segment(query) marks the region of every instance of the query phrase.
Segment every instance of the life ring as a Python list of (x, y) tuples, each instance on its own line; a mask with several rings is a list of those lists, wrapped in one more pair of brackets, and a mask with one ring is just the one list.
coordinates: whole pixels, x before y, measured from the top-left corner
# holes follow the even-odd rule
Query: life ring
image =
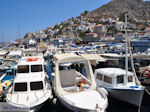
[[(149, 69), (145, 69), (142, 74), (145, 78), (150, 78), (150, 70)], [(149, 72), (148, 74), (146, 73)]]
[(33, 58), (32, 61), (37, 61), (39, 59), (37, 58)]
[(32, 58), (28, 58), (27, 61), (32, 61)]
[(31, 61), (37, 61), (39, 59), (37, 58), (29, 58), (26, 60), (30, 62)]

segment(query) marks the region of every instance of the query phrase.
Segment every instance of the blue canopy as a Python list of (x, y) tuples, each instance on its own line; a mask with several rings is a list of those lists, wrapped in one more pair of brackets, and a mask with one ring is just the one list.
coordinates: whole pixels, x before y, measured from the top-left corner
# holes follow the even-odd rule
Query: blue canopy
[(5, 76), (2, 80), (2, 82), (6, 82), (4, 81), (8, 80), (14, 79), (14, 76), (10, 75)]

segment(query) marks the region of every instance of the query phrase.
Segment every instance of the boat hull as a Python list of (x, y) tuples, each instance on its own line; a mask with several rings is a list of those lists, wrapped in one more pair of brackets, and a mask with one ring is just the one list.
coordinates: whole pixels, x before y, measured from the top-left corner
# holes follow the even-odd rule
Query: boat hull
[[(43, 103), (33, 107), (22, 107), (18, 105), (19, 106), (15, 105), (11, 105), (13, 104), (7, 102), (10, 108), (12, 108), (11, 112), (21, 111), (22, 112), (36, 112), (44, 105), (44, 101)], [(10, 110), (9, 109), (9, 111), (10, 111)]]
[(144, 92), (144, 90), (139, 91), (135, 90), (130, 90), (116, 89), (107, 89), (110, 97), (112, 97), (125, 102), (129, 103), (138, 107), (141, 106), (142, 101)]
[(59, 100), (61, 104), (67, 108), (68, 109), (75, 112), (106, 112), (103, 110), (91, 110), (75, 107), (77, 106), (70, 105), (72, 104), (65, 101), (65, 100), (60, 97), (58, 97)]

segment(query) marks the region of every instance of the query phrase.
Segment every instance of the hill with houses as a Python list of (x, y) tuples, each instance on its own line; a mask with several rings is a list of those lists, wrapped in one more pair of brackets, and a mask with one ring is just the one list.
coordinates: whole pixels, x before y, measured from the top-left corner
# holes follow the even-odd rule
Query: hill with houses
[(74, 17), (70, 18), (69, 19), (58, 24), (58, 23), (54, 26), (49, 26), (45, 29), (41, 30), (38, 32), (27, 32), (23, 39), (17, 39), (16, 41), (20, 42), (18, 43), (23, 43), (30, 39), (36, 40), (38, 43), (41, 39), (41, 38), (45, 41), (49, 42), (55, 40), (56, 38), (60, 38), (77, 39), (87, 41), (107, 41), (105, 40), (112, 42), (121, 42), (124, 38), (124, 34), (125, 24), (124, 19), (125, 21), (124, 14), (127, 14), (128, 18), (127, 28), (128, 30), (129, 36), (132, 38), (138, 38), (144, 35), (149, 34), (150, 30), (150, 19), (149, 21), (150, 15), (150, 3), (149, 1), (137, 0), (113, 0), (106, 4), (101, 7), (90, 12), (88, 11), (84, 11), (84, 12), (80, 14), (80, 16), (73, 18)]

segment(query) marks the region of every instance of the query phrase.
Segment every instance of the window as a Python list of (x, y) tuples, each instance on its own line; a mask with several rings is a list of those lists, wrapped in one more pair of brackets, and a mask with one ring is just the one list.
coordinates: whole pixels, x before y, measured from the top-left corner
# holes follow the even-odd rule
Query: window
[(43, 89), (43, 85), (42, 81), (37, 81), (39, 82), (31, 82), (30, 85), (31, 90), (38, 90)]
[(129, 76), (128, 78), (128, 82), (133, 82), (133, 76)]
[(29, 65), (19, 65), (18, 68), (18, 73), (29, 73)]
[(112, 83), (112, 78), (105, 76), (104, 77), (104, 81), (108, 83)]
[(103, 75), (102, 75), (98, 73), (97, 74), (96, 79), (102, 80)]
[(122, 74), (121, 76), (117, 76), (117, 83), (124, 83), (124, 76)]
[(43, 71), (42, 66), (43, 65), (31, 65), (31, 72), (39, 72)]
[(14, 90), (16, 92), (27, 91), (27, 83), (15, 83)]

